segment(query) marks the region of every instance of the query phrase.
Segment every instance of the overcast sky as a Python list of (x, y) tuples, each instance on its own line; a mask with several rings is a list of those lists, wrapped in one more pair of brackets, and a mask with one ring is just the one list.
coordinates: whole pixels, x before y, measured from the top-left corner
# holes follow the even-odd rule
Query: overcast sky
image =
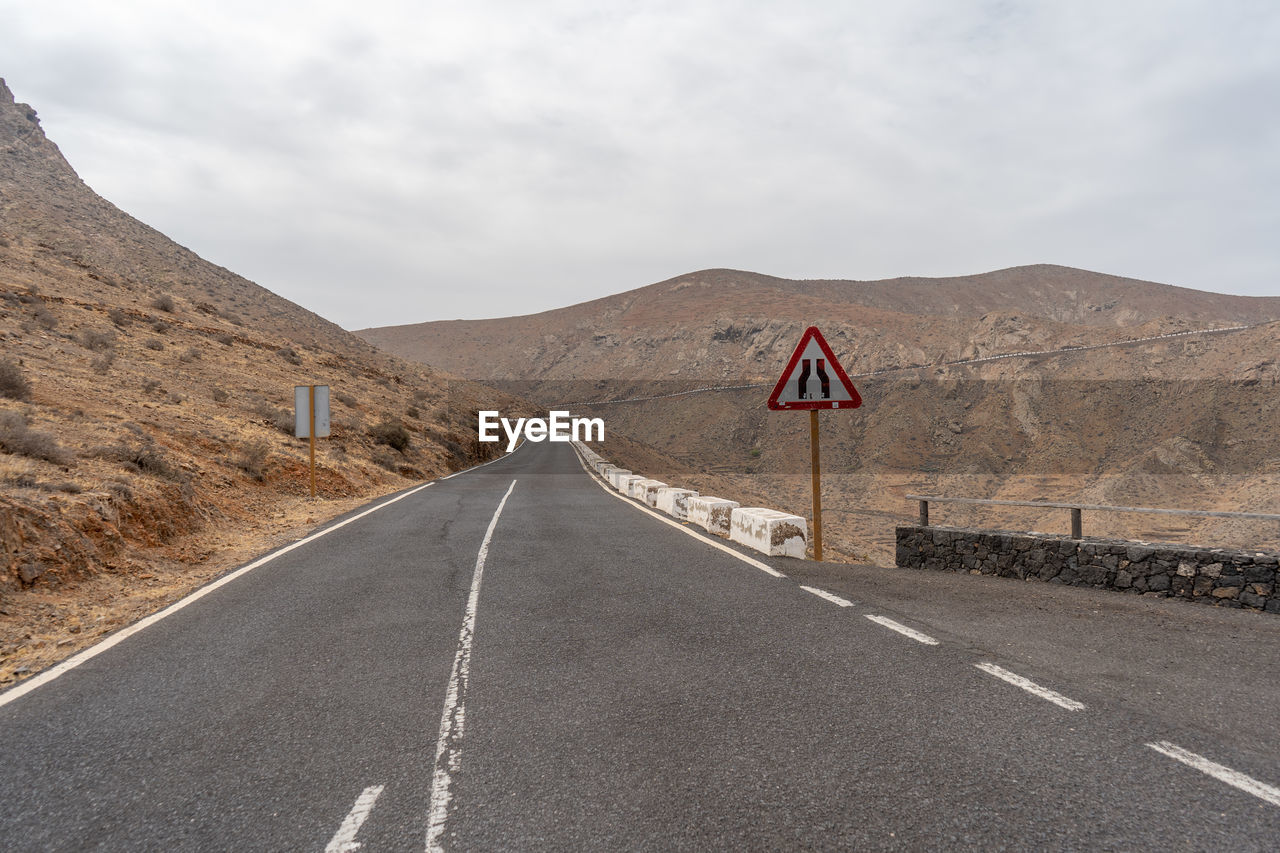
[(0, 0), (0, 73), (91, 187), (122, 208), (201, 254), (348, 328), (536, 312), (618, 292), (702, 268), (733, 267), (798, 279), (967, 274), (1032, 262), (1057, 263), (1209, 290), (1280, 296), (1280, 5), (1273, 0), (1002, 2), (992, 0), (777, 2), (493, 2), (238, 2)]

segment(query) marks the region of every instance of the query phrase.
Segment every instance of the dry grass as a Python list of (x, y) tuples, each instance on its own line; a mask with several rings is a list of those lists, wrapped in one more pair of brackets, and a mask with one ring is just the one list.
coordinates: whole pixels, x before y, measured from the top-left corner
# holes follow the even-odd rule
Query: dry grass
[(31, 388), (19, 365), (8, 359), (0, 361), (0, 396), (16, 400), (29, 400)]
[(17, 411), (0, 411), (0, 449), (6, 453), (15, 454), (49, 462), (58, 465), (68, 465), (72, 458), (71, 454), (58, 444), (57, 440), (51, 433), (31, 429), (24, 414)]

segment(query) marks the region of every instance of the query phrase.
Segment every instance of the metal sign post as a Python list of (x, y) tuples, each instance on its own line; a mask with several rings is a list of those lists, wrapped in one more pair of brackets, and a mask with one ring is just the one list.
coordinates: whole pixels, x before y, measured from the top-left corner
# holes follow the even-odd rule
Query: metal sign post
[(309, 460), (310, 494), (313, 499), (317, 494), (315, 466), (315, 438), (330, 436), (329, 385), (300, 385), (295, 387), (295, 436), (309, 439)]
[(768, 409), (781, 411), (808, 410), (810, 414), (811, 462), (814, 560), (821, 561), (823, 557), (821, 511), (819, 429), (818, 412), (822, 409), (851, 409), (861, 406), (861, 398), (819, 330), (812, 326), (806, 329), (788, 364), (768, 400)]

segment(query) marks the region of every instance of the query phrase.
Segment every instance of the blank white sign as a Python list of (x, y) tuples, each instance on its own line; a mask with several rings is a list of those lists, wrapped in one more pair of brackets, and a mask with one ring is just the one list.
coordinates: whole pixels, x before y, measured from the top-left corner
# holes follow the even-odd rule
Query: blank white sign
[[(328, 437), (330, 433), (330, 390), (328, 385), (316, 385), (314, 394), (315, 404), (315, 437)], [(301, 438), (310, 438), (310, 403), (309, 386), (295, 386), (295, 436)]]

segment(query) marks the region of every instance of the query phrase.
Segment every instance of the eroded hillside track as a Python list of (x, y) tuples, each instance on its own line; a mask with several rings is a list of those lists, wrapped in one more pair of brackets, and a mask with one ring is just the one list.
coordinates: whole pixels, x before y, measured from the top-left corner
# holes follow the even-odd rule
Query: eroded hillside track
[[(6, 850), (185, 850), (662, 849), (1127, 848), (1266, 849), (1280, 833), (1280, 806), (1266, 799), (1280, 775), (1276, 741), (1248, 721), (1268, 718), (1280, 687), (1259, 676), (1246, 691), (1225, 691), (1220, 642), (1248, 648), (1252, 672), (1276, 671), (1278, 620), (1242, 613), (1178, 606), (1080, 590), (1059, 590), (1049, 604), (1000, 579), (934, 578), (913, 593), (903, 571), (754, 558), (749, 562), (604, 490), (565, 445), (526, 445), (506, 458), (422, 488), (268, 561), (0, 708), (0, 829)], [(1222, 637), (1186, 646), (1179, 688), (1162, 694), (1150, 622), (1133, 615), (1153, 607), (1172, 636), (1216, 626)], [(1105, 609), (1111, 655), (1086, 649), (1079, 626)], [(1203, 771), (1223, 767), (1255, 784), (1253, 791)], [(1231, 709), (1191, 707), (1214, 692), (1231, 697)], [(1046, 650), (1039, 639), (1075, 634), (1077, 646)]]

